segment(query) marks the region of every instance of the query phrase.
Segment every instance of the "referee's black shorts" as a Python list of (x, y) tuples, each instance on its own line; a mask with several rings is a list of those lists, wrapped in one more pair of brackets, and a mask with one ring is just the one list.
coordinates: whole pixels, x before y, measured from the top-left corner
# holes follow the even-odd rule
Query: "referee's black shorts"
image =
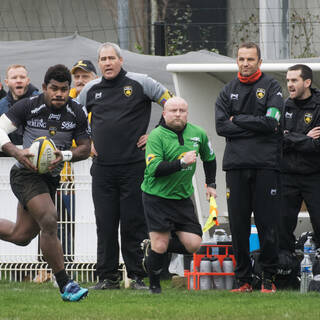
[(12, 190), (15, 195), (23, 206), (25, 208), (29, 200), (38, 195), (45, 193), (49, 193), (54, 202), (56, 189), (59, 185), (60, 176), (54, 177), (48, 174), (39, 174), (30, 170), (26, 168), (19, 168), (14, 165), (11, 170), (10, 175), (10, 182)]
[(190, 198), (178, 200), (172, 199), (168, 199), (148, 194), (143, 191), (143, 203), (145, 216), (149, 232), (171, 232), (182, 231), (196, 234), (202, 237), (202, 229), (195, 212), (193, 203)]

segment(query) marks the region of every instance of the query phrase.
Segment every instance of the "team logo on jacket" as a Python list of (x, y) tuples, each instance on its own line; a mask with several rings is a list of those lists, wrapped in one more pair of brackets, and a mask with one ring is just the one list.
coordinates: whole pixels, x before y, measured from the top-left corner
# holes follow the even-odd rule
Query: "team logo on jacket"
[(125, 86), (124, 88), (124, 92), (125, 96), (130, 97), (132, 94), (132, 90), (133, 92), (132, 86)]
[(230, 188), (227, 187), (226, 190), (226, 198), (229, 199), (230, 197)]
[(52, 126), (50, 127), (49, 128), (49, 133), (52, 137), (53, 136), (56, 134), (57, 130), (57, 128)]
[(264, 98), (265, 94), (265, 89), (261, 88), (258, 88), (256, 92), (256, 96), (259, 100), (260, 99)]
[(152, 160), (154, 160), (156, 156), (153, 154), (148, 154), (148, 156), (146, 158), (146, 165), (148, 166)]
[(308, 124), (312, 121), (312, 119), (313, 115), (310, 113), (305, 113), (304, 118), (305, 123)]

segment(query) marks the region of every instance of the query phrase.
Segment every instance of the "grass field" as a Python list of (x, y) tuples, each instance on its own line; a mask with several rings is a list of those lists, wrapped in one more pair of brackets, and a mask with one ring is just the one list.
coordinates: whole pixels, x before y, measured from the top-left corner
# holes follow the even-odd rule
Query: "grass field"
[(250, 294), (237, 294), (224, 291), (188, 291), (184, 289), (172, 288), (170, 281), (164, 282), (162, 295), (152, 295), (145, 291), (135, 291), (128, 289), (105, 291), (91, 291), (86, 299), (78, 303), (68, 303), (61, 300), (58, 294), (58, 290), (50, 283), (44, 284), (0, 282), (0, 319), (28, 320), (91, 319), (117, 320), (146, 319), (187, 320), (191, 319), (230, 320), (266, 319), (270, 320), (297, 319), (301, 320), (306, 319), (311, 320), (320, 318), (320, 310), (319, 306), (320, 294), (314, 293), (303, 295), (298, 292), (288, 291), (279, 291), (274, 294), (262, 294), (258, 291)]

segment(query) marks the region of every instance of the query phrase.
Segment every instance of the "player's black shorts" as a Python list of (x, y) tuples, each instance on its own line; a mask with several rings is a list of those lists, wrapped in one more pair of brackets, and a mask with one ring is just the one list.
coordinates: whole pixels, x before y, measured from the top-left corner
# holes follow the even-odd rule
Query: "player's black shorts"
[(148, 194), (143, 192), (143, 196), (144, 211), (149, 232), (170, 232), (181, 231), (193, 233), (202, 236), (202, 229), (195, 212), (193, 203), (190, 198), (178, 200), (171, 199), (167, 199)]
[(57, 188), (59, 184), (60, 176), (56, 177), (53, 177), (47, 174), (39, 174), (25, 168), (19, 168), (14, 165), (11, 170), (10, 175), (10, 182), (12, 190), (15, 195), (18, 199), (21, 204), (26, 208), (26, 203), (34, 197), (40, 194), (49, 193), (54, 202), (55, 197), (55, 193)]

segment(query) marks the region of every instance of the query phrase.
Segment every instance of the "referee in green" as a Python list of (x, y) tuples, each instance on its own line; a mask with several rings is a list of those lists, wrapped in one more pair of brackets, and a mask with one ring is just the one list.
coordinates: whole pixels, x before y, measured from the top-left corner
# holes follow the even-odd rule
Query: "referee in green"
[[(186, 101), (180, 97), (172, 97), (165, 103), (163, 112), (164, 122), (150, 133), (146, 147), (146, 169), (142, 185), (144, 210), (148, 228), (150, 240), (149, 245), (144, 246), (144, 266), (147, 270), (149, 276), (151, 293), (161, 293), (160, 278), (166, 252), (193, 253), (199, 249), (202, 238), (202, 229), (194, 209), (193, 203), (190, 198), (193, 193), (192, 179), (196, 168), (196, 160), (199, 154), (203, 164), (206, 180), (206, 194), (208, 201), (211, 196), (216, 197), (216, 187), (215, 183), (216, 169), (216, 161), (214, 152), (204, 130), (200, 127), (187, 122), (188, 112), (188, 106)], [(175, 233), (177, 237), (171, 238), (171, 233)]]

